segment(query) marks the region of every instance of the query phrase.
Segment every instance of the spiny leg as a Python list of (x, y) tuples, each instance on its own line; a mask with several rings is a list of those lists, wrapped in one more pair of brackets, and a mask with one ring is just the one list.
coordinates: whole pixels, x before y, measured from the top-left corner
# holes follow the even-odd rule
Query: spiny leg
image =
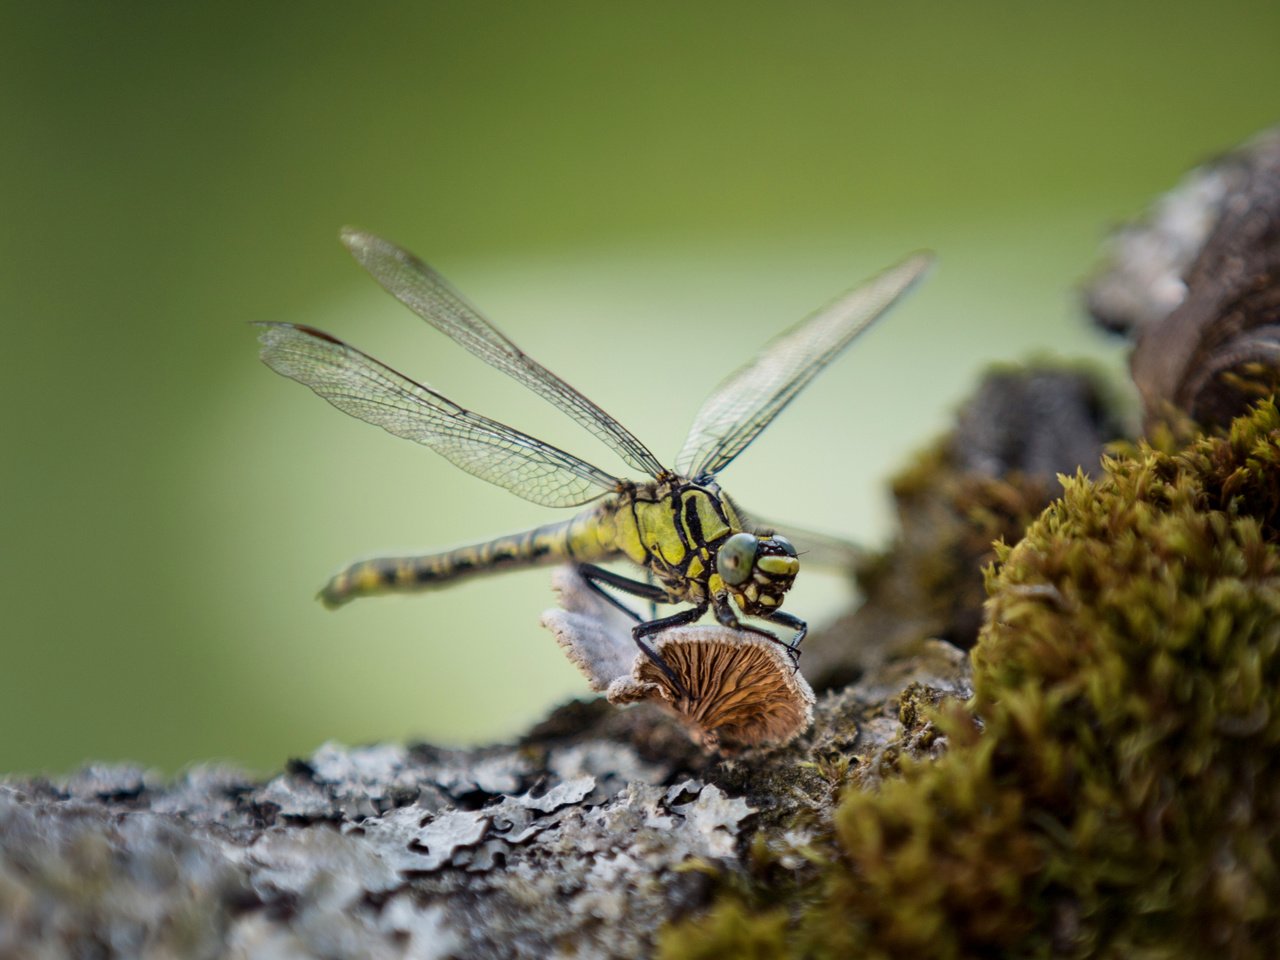
[(795, 616), (780, 610), (776, 610), (766, 616), (767, 620), (778, 623), (797, 632), (789, 643), (783, 644), (792, 660), (794, 668), (798, 671), (799, 656), (801, 652), (799, 648), (801, 643), (807, 635), (808, 629), (808, 623)]
[(612, 572), (596, 565), (580, 563), (577, 569), (589, 586), (616, 607), (638, 622), (644, 622), (644, 618), (602, 588), (602, 583), (641, 599), (649, 601), (652, 607), (658, 603), (671, 603), (670, 597), (664, 589), (652, 583), (643, 583)]
[(784, 648), (798, 671), (799, 652), (797, 648), (799, 639), (803, 639), (808, 626), (803, 621), (781, 611), (775, 611), (764, 618), (801, 631), (797, 640), (789, 644), (767, 630), (740, 621), (731, 606), (728, 595), (715, 597), (714, 610), (717, 619), (723, 626), (764, 637)]
[(708, 604), (703, 604), (681, 611), (666, 617), (638, 624), (632, 631), (633, 638), (642, 651), (659, 667), (670, 680), (680, 696), (692, 701), (693, 697), (676, 676), (672, 669), (658, 653), (644, 642), (644, 637), (672, 627), (681, 626), (695, 622), (705, 614)]
[(633, 639), (642, 652), (663, 672), (681, 696), (690, 698), (688, 692), (669, 665), (651, 646), (644, 642), (644, 637), (672, 626), (682, 625), (696, 621), (706, 612), (706, 604), (674, 614), (668, 617), (645, 622), (642, 617), (604, 589), (605, 585), (653, 603), (670, 601), (666, 591), (656, 585), (643, 583), (614, 573), (592, 564), (578, 564), (578, 570), (587, 585), (611, 604), (638, 622), (632, 630)]
[(808, 629), (807, 622), (785, 611), (776, 610), (764, 616), (767, 620), (780, 624), (796, 631), (795, 635), (787, 646), (793, 650), (798, 657), (800, 645), (807, 635)]

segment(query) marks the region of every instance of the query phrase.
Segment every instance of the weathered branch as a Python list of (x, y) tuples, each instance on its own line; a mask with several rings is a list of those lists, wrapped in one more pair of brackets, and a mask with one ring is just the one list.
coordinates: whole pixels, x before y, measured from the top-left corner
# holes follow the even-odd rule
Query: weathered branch
[[(942, 748), (919, 709), (903, 724), (896, 698), (909, 687), (909, 702), (968, 696), (967, 663), (959, 651), (941, 643), (820, 703), (813, 727), (789, 747), (723, 762), (704, 756), (675, 721), (652, 706), (621, 712), (601, 702), (568, 704), (515, 745), (469, 750), (383, 745), (354, 749), (329, 745), (263, 784), (232, 770), (198, 766), (172, 784), (129, 768), (91, 768), (62, 782), (32, 781), (0, 786), (0, 956), (79, 955), (99, 946), (116, 955), (383, 957), (637, 956), (649, 953), (660, 925), (708, 905), (714, 872), (738, 870), (757, 834), (800, 851), (814, 829), (792, 825), (828, 819), (855, 753), (856, 780), (872, 784), (903, 755), (924, 755)], [(805, 869), (803, 856), (794, 852), (792, 870)]]

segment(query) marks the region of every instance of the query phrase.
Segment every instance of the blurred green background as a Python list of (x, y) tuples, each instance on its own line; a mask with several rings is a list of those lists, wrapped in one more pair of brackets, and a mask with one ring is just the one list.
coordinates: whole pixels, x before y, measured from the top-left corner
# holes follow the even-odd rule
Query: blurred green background
[[(584, 685), (536, 623), (549, 598), (546, 570), (474, 582), (428, 597), (363, 602), (330, 615), (312, 597), (341, 562), (386, 548), (438, 547), (523, 528), (558, 516), (465, 475), (432, 453), (349, 419), (258, 364), (250, 320), (300, 320), (331, 330), (466, 403), (616, 470), (620, 465), (574, 425), (413, 318), (358, 269), (336, 241), (339, 226), (354, 222), (406, 244), (434, 263), (520, 343), (671, 457), (707, 390), (776, 331), (913, 248), (933, 247), (942, 259), (925, 287), (819, 380), (722, 479), (742, 501), (776, 517), (874, 541), (891, 530), (882, 478), (939, 428), (987, 361), (1047, 352), (1093, 356), (1119, 372), (1122, 353), (1084, 325), (1075, 296), (1108, 225), (1135, 213), (1188, 168), (1280, 116), (1280, 7), (1273, 2), (1032, 5), (915, 3), (189, 5), (6, 3), (0, 18), (0, 253), (3, 461), (0, 770), (67, 769), (87, 759), (131, 759), (168, 769), (212, 757), (267, 769), (328, 739), (469, 742), (508, 735)], [(814, 575), (797, 587), (790, 608), (819, 621), (848, 599), (844, 586)]]

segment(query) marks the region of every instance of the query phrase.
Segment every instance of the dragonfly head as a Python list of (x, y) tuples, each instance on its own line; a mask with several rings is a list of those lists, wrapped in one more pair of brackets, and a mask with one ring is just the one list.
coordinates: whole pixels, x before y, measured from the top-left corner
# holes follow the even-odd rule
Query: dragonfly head
[(747, 532), (739, 532), (726, 539), (717, 552), (716, 570), (742, 611), (750, 616), (765, 615), (780, 607), (784, 596), (791, 586), (799, 569), (799, 563), (795, 547), (784, 537), (777, 535), (758, 536)]

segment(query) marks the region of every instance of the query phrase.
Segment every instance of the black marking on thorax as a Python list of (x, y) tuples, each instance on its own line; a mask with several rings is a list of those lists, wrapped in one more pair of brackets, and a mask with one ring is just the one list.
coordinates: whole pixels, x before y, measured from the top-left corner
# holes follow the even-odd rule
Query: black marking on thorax
[[(715, 545), (707, 541), (696, 499), (703, 495), (711, 501), (714, 511), (727, 528), (732, 529), (724, 502), (724, 496), (714, 484), (678, 480), (636, 487), (625, 500), (633, 521), (639, 529), (640, 520), (636, 507), (638, 502), (655, 503), (665, 501), (671, 506), (670, 523), (685, 549), (683, 558), (677, 563), (670, 563), (648, 543), (642, 543), (648, 557), (646, 565), (657, 578), (672, 589), (673, 598), (689, 592), (692, 584), (704, 584), (713, 569), (715, 547), (724, 537), (717, 538)], [(695, 578), (688, 574), (688, 568), (696, 556), (702, 561), (703, 571)]]
[[(684, 497), (684, 527), (687, 527), (690, 542), (686, 542), (686, 546), (692, 549), (696, 549), (703, 545), (704, 541), (701, 520), (698, 511), (695, 496)], [(684, 530), (680, 528), (683, 537)]]
[[(677, 495), (683, 505), (683, 525), (678, 515), (672, 519), (687, 550), (685, 557), (680, 566), (682, 575), (689, 581), (705, 584), (714, 569), (714, 557), (719, 544), (731, 534), (732, 528), (724, 503), (724, 496), (717, 487), (704, 483), (690, 483), (682, 486)], [(711, 505), (717, 517), (729, 531), (712, 540), (708, 539), (703, 527), (697, 501), (699, 496), (705, 497)], [(696, 556), (702, 564), (702, 571), (697, 577), (691, 577), (687, 570)]]

